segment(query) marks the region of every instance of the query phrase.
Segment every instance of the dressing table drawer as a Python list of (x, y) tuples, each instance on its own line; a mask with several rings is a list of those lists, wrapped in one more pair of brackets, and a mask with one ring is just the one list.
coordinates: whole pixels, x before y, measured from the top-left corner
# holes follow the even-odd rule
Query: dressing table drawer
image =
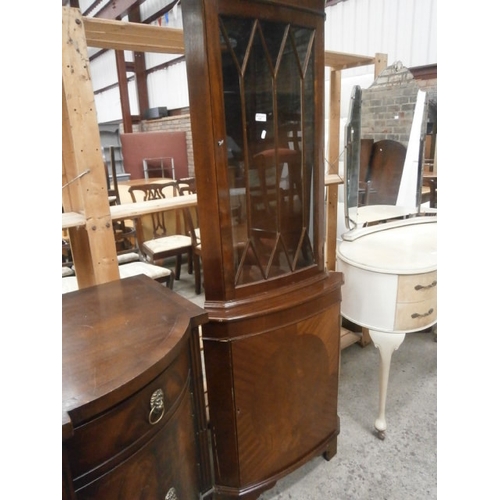
[(437, 271), (427, 273), (410, 275), (400, 275), (398, 281), (397, 304), (419, 302), (431, 299), (436, 301), (437, 293)]
[(398, 285), (396, 305), (394, 329), (398, 331), (414, 331), (425, 328), (436, 322), (437, 314), (437, 271), (432, 272), (412, 275), (400, 275), (398, 278)]
[(436, 322), (437, 312), (436, 301), (434, 297), (433, 298), (418, 302), (398, 303), (396, 307), (395, 327), (394, 330), (399, 331), (414, 331), (426, 328)]

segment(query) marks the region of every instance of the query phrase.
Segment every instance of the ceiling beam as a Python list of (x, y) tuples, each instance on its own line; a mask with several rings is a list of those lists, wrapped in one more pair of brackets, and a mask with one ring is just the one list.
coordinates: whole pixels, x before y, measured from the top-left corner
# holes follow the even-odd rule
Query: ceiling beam
[[(123, 50), (177, 54), (184, 54), (184, 45), (183, 30), (145, 24), (87, 17), (83, 17), (88, 46), (97, 48)], [(375, 57), (356, 55), (331, 51), (325, 51), (325, 66), (338, 70), (346, 69), (375, 63)]]
[(84, 17), (84, 24), (87, 43), (88, 47), (144, 52), (178, 54), (184, 54), (184, 45), (183, 30), (137, 23), (94, 18)]
[(360, 66), (369, 65), (375, 63), (375, 58), (370, 56), (363, 56), (339, 52), (329, 51), (325, 51), (325, 66), (329, 67), (335, 70), (340, 70), (352, 68)]

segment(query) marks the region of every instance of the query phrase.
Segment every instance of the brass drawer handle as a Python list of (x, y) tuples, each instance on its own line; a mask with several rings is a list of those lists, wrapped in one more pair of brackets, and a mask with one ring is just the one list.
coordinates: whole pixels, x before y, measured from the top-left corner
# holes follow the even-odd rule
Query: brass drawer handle
[(412, 319), (421, 318), (431, 315), (434, 311), (434, 310), (432, 307), (427, 313), (421, 314), (417, 313), (413, 313), (411, 316)]
[[(152, 395), (150, 401), (150, 407), (151, 409), (149, 415), (149, 424), (153, 425), (157, 424), (162, 418), (165, 412), (164, 399), (163, 401), (164, 395), (162, 389), (157, 389)], [(155, 414), (160, 413), (160, 415), (155, 418)]]
[(413, 288), (415, 288), (415, 290), (429, 289), (434, 287), (437, 286), (437, 281), (435, 280), (429, 285), (425, 285), (427, 286), (421, 285), (417, 285)]

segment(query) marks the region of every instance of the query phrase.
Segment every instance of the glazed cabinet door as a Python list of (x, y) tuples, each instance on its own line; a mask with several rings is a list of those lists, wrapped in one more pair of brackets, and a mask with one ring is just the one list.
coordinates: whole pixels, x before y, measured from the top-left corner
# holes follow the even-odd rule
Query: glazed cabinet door
[[(276, 282), (284, 284), (323, 271), (324, 219), (323, 173), (323, 79), (324, 75), (323, 20), (324, 6), (321, 2), (221, 1), (188, 0), (183, 6), (188, 77), (197, 84), (190, 86), (190, 100), (200, 223), (207, 300), (227, 300), (276, 288)], [(215, 220), (219, 221), (221, 232), (208, 231), (204, 228), (213, 228)], [(204, 56), (209, 65), (200, 65)]]

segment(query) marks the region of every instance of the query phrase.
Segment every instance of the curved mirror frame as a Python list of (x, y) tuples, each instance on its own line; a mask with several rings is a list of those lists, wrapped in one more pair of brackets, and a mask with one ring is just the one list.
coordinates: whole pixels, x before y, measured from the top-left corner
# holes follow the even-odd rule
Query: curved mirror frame
[(219, 18), (228, 164), (228, 174), (233, 243), (233, 258), (235, 269), (235, 286), (241, 286), (289, 274), (315, 264), (313, 197), (311, 193), (313, 184), (315, 131), (314, 122), (314, 55), (315, 30), (280, 22), (227, 16), (223, 15)]
[(361, 88), (355, 85), (352, 90), (349, 106), (348, 118), (345, 129), (345, 168), (344, 191), (345, 215), (345, 225), (348, 230), (354, 229), (357, 225), (359, 198), (360, 145), (361, 119)]
[[(361, 133), (363, 116), (363, 93), (359, 85), (352, 89), (348, 118), (345, 129), (345, 149), (344, 210), (346, 227), (348, 231), (371, 224), (411, 216), (419, 213), (422, 189), (423, 153), (425, 137), (426, 111), (427, 105), (425, 92), (418, 90), (413, 118), (408, 135), (408, 143), (407, 147), (391, 139), (382, 140), (375, 142), (367, 138), (363, 138)], [(398, 165), (396, 169), (389, 168), (391, 162)], [(375, 165), (382, 165), (375, 175)], [(378, 174), (377, 185), (374, 176)], [(396, 116), (398, 111), (391, 110)]]

